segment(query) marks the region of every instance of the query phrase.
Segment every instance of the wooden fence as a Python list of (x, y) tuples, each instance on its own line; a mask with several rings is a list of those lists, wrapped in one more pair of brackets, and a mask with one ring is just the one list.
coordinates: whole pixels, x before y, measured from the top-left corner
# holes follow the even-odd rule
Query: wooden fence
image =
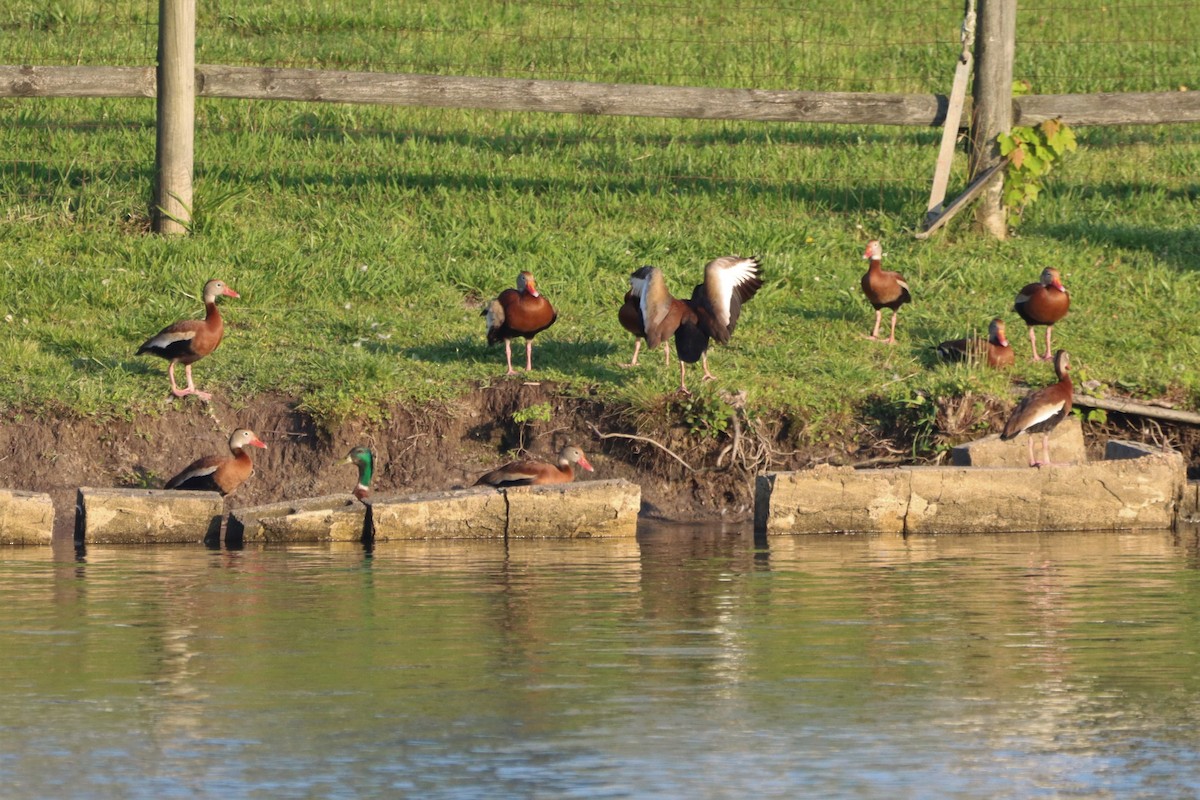
[[(186, 232), (190, 221), (195, 101), (197, 97), (377, 104), (531, 112), (811, 123), (960, 127), (958, 110), (947, 95), (849, 92), (821, 92), (656, 86), (652, 85), (227, 66), (195, 64), (195, 0), (159, 0), (158, 67), (0, 66), (0, 97), (157, 97), (157, 138), (155, 180), (155, 229), (164, 233)], [(969, 121), (972, 177), (998, 165), (995, 136), (1015, 124), (1028, 125), (1056, 117), (1071, 125), (1129, 125), (1200, 122), (1200, 92), (1079, 94), (1011, 96), (1017, 0), (978, 0), (978, 28), (974, 36), (974, 95), (961, 118)], [(981, 200), (977, 217), (984, 228), (1002, 237), (1005, 227), (997, 181)]]

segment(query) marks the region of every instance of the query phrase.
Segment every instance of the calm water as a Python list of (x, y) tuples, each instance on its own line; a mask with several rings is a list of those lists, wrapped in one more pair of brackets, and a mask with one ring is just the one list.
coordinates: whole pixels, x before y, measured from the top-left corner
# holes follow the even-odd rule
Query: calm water
[(637, 542), (383, 543), (370, 555), (357, 546), (297, 546), (229, 552), (190, 547), (90, 547), (83, 560), (47, 549), (0, 549), (0, 795), (6, 798), (627, 797), (1191, 797), (1200, 794), (1200, 567), (1195, 534), (1077, 534), (915, 538), (774, 538), (760, 550), (747, 535), (677, 528), (644, 532)]

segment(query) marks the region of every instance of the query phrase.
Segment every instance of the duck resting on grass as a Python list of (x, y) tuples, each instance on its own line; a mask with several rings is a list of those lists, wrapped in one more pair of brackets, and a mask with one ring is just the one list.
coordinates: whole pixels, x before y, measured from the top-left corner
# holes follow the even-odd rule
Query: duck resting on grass
[[(646, 287), (647, 280), (653, 267), (644, 265), (630, 275), (630, 290), (625, 294), (623, 304), (618, 313), (618, 319), (623, 328), (635, 336), (635, 348), (631, 362), (620, 366), (633, 367), (638, 366), (638, 357), (643, 340), (646, 336), (645, 324), (642, 316), (641, 299)], [(663, 345), (665, 364), (669, 365), (669, 340), (663, 339)]]
[(215, 491), (224, 496), (232, 493), (253, 474), (252, 460), (244, 448), (250, 446), (266, 449), (266, 445), (249, 429), (240, 428), (234, 431), (229, 438), (229, 447), (232, 457), (208, 456), (195, 460), (165, 484), (164, 489)]
[[(192, 364), (216, 350), (223, 338), (223, 321), (216, 302), (219, 296), (238, 298), (238, 294), (220, 280), (210, 280), (203, 286), (203, 299), (207, 313), (203, 320), (189, 319), (176, 322), (166, 327), (139, 347), (135, 354), (153, 354), (169, 361), (168, 373), (172, 394), (176, 397), (195, 395), (205, 401), (211, 400), (211, 393), (196, 390), (192, 374)], [(184, 390), (177, 386), (174, 370), (177, 363), (184, 364), (187, 385)]]
[(902, 305), (911, 301), (911, 296), (908, 284), (899, 272), (886, 271), (881, 268), (882, 250), (879, 240), (873, 240), (868, 243), (863, 258), (869, 260), (868, 271), (861, 277), (861, 287), (868, 300), (875, 310), (876, 314), (873, 331), (867, 338), (871, 340), (878, 340), (882, 317), (882, 309), (887, 308), (892, 309), (890, 335), (886, 342), (894, 345), (898, 311)]
[(516, 288), (506, 289), (483, 310), (486, 320), (488, 345), (504, 340), (507, 365), (507, 375), (517, 374), (512, 365), (511, 340), (517, 337), (524, 337), (526, 341), (526, 371), (532, 370), (532, 339), (538, 333), (550, 327), (556, 321), (557, 315), (551, 304), (538, 290), (532, 272), (524, 271), (518, 274)]
[[(1008, 420), (1001, 435), (1001, 440), (1010, 440), (1024, 432), (1029, 433), (1029, 466), (1038, 467), (1051, 464), (1048, 442), (1050, 433), (1071, 411), (1073, 400), (1073, 385), (1069, 375), (1069, 356), (1065, 350), (1058, 350), (1054, 357), (1054, 367), (1058, 382), (1030, 393), (1017, 406)], [(1034, 458), (1033, 433), (1042, 433), (1042, 460)]]
[(374, 454), (367, 446), (355, 446), (339, 464), (353, 464), (357, 466), (358, 474), (358, 481), (352, 492), (353, 496), (365, 506), (365, 514), (362, 532), (363, 540), (367, 541), (374, 538), (375, 528), (373, 517), (373, 506), (369, 500), (370, 488), (374, 467)]
[(695, 286), (690, 300), (678, 300), (670, 294), (661, 270), (653, 267), (647, 274), (641, 300), (641, 309), (648, 347), (655, 348), (673, 334), (681, 372), (680, 393), (691, 394), (686, 386), (686, 364), (701, 362), (703, 369), (703, 380), (715, 380), (707, 365), (707, 353), (711, 339), (725, 345), (730, 341), (740, 315), (741, 306), (753, 298), (762, 285), (759, 258), (730, 255), (714, 259), (705, 266), (703, 282)]
[(1004, 368), (1014, 365), (1014, 353), (1005, 335), (1006, 331), (1005, 324), (1000, 317), (996, 317), (989, 323), (989, 334), (986, 340), (975, 337), (962, 338), (941, 343), (936, 348), (939, 356), (948, 361), (966, 361), (970, 363), (982, 363), (993, 368)]
[[(1034, 361), (1042, 360), (1051, 361), (1051, 338), (1054, 324), (1066, 316), (1070, 306), (1070, 295), (1061, 281), (1059, 270), (1049, 267), (1044, 269), (1038, 282), (1028, 284), (1019, 291), (1014, 302), (1014, 310), (1029, 326), (1029, 333)], [(1034, 327), (1040, 325), (1046, 326), (1045, 338), (1046, 348), (1044, 356), (1039, 356)]]
[(566, 483), (573, 481), (575, 477), (573, 465), (577, 464), (587, 471), (594, 471), (581, 449), (573, 445), (566, 445), (559, 451), (556, 465), (534, 460), (523, 460), (515, 461), (483, 475), (475, 482), (475, 486), (509, 487)]

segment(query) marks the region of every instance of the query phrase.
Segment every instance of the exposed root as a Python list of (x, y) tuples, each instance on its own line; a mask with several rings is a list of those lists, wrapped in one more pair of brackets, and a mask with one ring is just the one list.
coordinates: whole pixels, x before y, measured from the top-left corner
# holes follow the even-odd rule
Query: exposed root
[(661, 443), (650, 438), (636, 435), (619, 433), (603, 433), (593, 424), (589, 422), (588, 425), (593, 431), (596, 436), (601, 439), (618, 438), (640, 441), (654, 446), (660, 449), (669, 455), (685, 467), (688, 471), (695, 472), (696, 470), (683, 459), (670, 449)]

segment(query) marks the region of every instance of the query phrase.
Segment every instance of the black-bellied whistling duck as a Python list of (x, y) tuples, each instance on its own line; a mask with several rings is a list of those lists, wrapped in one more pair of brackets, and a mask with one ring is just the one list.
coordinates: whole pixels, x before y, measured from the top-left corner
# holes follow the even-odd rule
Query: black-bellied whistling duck
[[(1049, 434), (1070, 412), (1073, 401), (1073, 385), (1069, 375), (1069, 356), (1065, 350), (1058, 350), (1054, 357), (1054, 367), (1058, 382), (1030, 393), (1017, 406), (1008, 420), (1001, 435), (1002, 440), (1011, 440), (1023, 432), (1029, 432), (1029, 459), (1031, 467), (1051, 464), (1048, 443)], [(1039, 460), (1034, 457), (1033, 433), (1042, 433), (1043, 460)]]
[(250, 457), (244, 448), (250, 446), (266, 449), (266, 445), (250, 429), (236, 429), (230, 436), (228, 445), (233, 457), (209, 456), (195, 460), (165, 484), (165, 489), (216, 491), (223, 496), (231, 493), (253, 474), (253, 465)]
[(559, 451), (556, 465), (534, 460), (525, 460), (515, 461), (481, 476), (476, 482), (476, 486), (506, 487), (565, 483), (573, 481), (575, 476), (573, 465), (577, 464), (587, 471), (594, 471), (580, 448), (568, 444)]
[[(1051, 340), (1053, 325), (1059, 321), (1068, 313), (1071, 297), (1061, 281), (1059, 270), (1047, 267), (1042, 273), (1039, 282), (1026, 284), (1015, 297), (1014, 310), (1029, 326), (1029, 333), (1034, 360), (1051, 360)], [(1039, 356), (1034, 326), (1045, 325), (1046, 352), (1044, 356)]]
[(511, 339), (521, 336), (526, 339), (526, 371), (531, 370), (532, 338), (538, 333), (548, 328), (556, 321), (557, 315), (549, 301), (539, 293), (533, 275), (526, 270), (518, 274), (516, 289), (506, 289), (488, 305), (483, 314), (487, 319), (487, 341), (489, 345), (501, 340), (505, 343), (508, 376), (516, 373), (512, 366)]
[(739, 317), (741, 305), (750, 300), (762, 286), (759, 257), (724, 256), (711, 261), (705, 266), (704, 281), (695, 287), (690, 300), (682, 301), (670, 296), (661, 270), (653, 268), (648, 275), (642, 297), (642, 316), (645, 321), (647, 345), (653, 348), (673, 334), (681, 372), (680, 393), (689, 394), (686, 385), (686, 364), (702, 362), (705, 380), (714, 380), (707, 364), (707, 349), (712, 338), (725, 345), (729, 342)]
[[(219, 280), (210, 280), (204, 286), (202, 295), (207, 314), (203, 320), (188, 319), (172, 323), (141, 345), (135, 354), (140, 355), (146, 353), (157, 355), (170, 361), (168, 371), (172, 394), (176, 397), (195, 395), (206, 401), (211, 400), (211, 393), (196, 390), (192, 375), (192, 364), (213, 352), (220, 345), (223, 335), (223, 321), (216, 302), (219, 296), (238, 298), (239, 295)], [(176, 363), (185, 365), (187, 388), (181, 390), (177, 385), (174, 372)]]
[[(644, 321), (642, 317), (641, 300), (649, 274), (653, 267), (649, 266), (642, 266), (630, 275), (630, 289), (624, 296), (623, 304), (618, 313), (618, 319), (623, 328), (635, 336), (635, 350), (630, 363), (620, 365), (630, 367), (637, 366), (642, 341), (646, 336)], [(665, 363), (669, 365), (669, 341), (664, 339), (663, 344)]]
[(937, 346), (938, 355), (947, 361), (968, 361), (974, 363), (984, 363), (993, 368), (1004, 368), (1014, 365), (1014, 354), (1012, 348), (1006, 338), (1005, 322), (997, 316), (989, 323), (989, 335), (987, 340), (972, 337), (946, 341)]
[(376, 530), (373, 518), (373, 505), (369, 500), (370, 488), (374, 467), (374, 454), (367, 446), (355, 446), (340, 464), (353, 464), (357, 466), (358, 472), (358, 481), (352, 492), (353, 496), (365, 505), (365, 513), (362, 530), (362, 540), (366, 542), (373, 540)]
[(861, 277), (861, 288), (876, 312), (874, 328), (868, 339), (878, 340), (883, 308), (892, 309), (890, 336), (886, 341), (891, 345), (895, 340), (895, 331), (899, 308), (912, 300), (908, 284), (900, 273), (892, 271), (886, 271), (881, 268), (882, 250), (879, 240), (873, 240), (868, 243), (863, 258), (869, 260), (868, 271)]

